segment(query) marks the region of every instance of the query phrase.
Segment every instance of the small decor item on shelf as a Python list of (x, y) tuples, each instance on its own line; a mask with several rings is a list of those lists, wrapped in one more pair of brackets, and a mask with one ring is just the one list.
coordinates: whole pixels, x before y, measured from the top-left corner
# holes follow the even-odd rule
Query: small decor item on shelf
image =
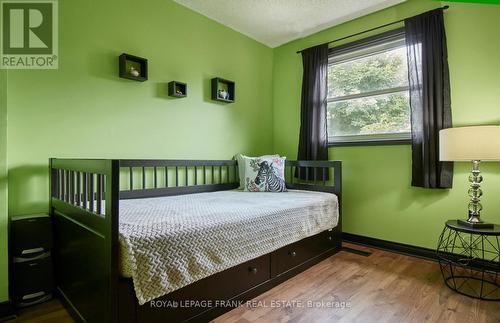
[(219, 98), (226, 100), (230, 99), (229, 98), (229, 93), (224, 89), (220, 89), (219, 91), (218, 89), (218, 94)]
[(119, 56), (119, 77), (142, 82), (148, 80), (148, 63), (147, 59), (125, 53)]
[(211, 80), (211, 96), (212, 100), (220, 101), (228, 103), (233, 103), (235, 100), (235, 82), (216, 77)]
[(472, 170), (469, 178), (470, 186), (468, 193), (470, 199), (468, 205), (468, 220), (457, 220), (460, 225), (473, 228), (493, 228), (493, 224), (483, 222), (480, 217), (482, 209), (483, 208), (480, 202), (483, 192), (480, 187), (483, 180), (479, 167), (481, 161), (500, 161), (500, 143), (498, 139), (500, 136), (500, 126), (471, 126), (467, 127), (461, 127), (444, 129), (439, 131), (439, 139), (440, 161), (461, 161), (472, 162)]
[(130, 66), (130, 74), (135, 77), (136, 77), (140, 76), (140, 72), (137, 70), (132, 66), (131, 68)]
[(168, 95), (172, 97), (180, 98), (188, 96), (187, 95), (187, 85), (188, 84), (177, 81), (172, 81), (168, 83)]

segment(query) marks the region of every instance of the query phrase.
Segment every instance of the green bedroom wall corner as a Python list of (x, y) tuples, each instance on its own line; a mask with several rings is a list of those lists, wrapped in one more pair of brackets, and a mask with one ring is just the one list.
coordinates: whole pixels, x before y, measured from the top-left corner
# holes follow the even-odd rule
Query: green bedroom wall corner
[[(500, 19), (500, 5), (471, 4), (425, 0), (411, 0), (401, 4), (340, 25), (274, 49), (273, 79), (274, 151), (292, 158), (296, 156), (300, 121), (300, 99), (302, 70), (301, 57), (295, 51), (324, 42), (421, 13), (428, 10), (445, 5), (451, 6), (445, 13), (445, 20), (448, 44), (454, 126), (477, 124), (500, 124), (498, 109), (500, 80), (500, 35), (497, 31)], [(345, 232), (434, 249), (445, 219), (466, 218), (468, 174), (470, 167), (469, 163), (455, 163), (454, 186), (452, 190), (432, 190), (411, 187), (411, 147), (407, 145), (391, 146), (340, 147), (330, 149), (330, 159), (343, 160), (343, 208), (343, 228)], [(483, 187), (484, 220), (500, 223), (500, 199), (496, 198), (500, 193), (500, 163), (483, 163), (482, 170), (485, 179)]]
[[(48, 161), (49, 157), (100, 158), (136, 158), (231, 159), (236, 153), (261, 154), (272, 152), (272, 76), (273, 50), (243, 35), (169, 0), (151, 0), (146, 3), (133, 0), (77, 0), (59, 2), (59, 70), (9, 70), (9, 122), (8, 126), (9, 210), (11, 215), (48, 211)], [(118, 78), (118, 55), (127, 53), (147, 58), (149, 65), (149, 79), (144, 83)], [(210, 100), (210, 79), (217, 76), (236, 81), (236, 103), (224, 104)], [(168, 82), (173, 80), (187, 82), (188, 97), (180, 99), (168, 97)]]
[(7, 182), (7, 70), (0, 70), (0, 303), (8, 300), (8, 220), (7, 191), (8, 187)]

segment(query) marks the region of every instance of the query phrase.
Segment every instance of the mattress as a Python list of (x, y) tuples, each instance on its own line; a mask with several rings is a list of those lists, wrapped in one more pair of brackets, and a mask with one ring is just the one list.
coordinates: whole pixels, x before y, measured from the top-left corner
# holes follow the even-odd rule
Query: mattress
[(124, 200), (120, 201), (119, 243), (120, 247), (120, 269), (122, 276), (132, 278), (137, 299), (142, 304), (188, 285), (196, 281), (255, 258), (271, 252), (284, 246), (335, 227), (338, 222), (338, 200), (334, 194), (317, 192), (292, 190), (281, 193), (257, 192), (246, 192), (233, 190), (165, 197)]

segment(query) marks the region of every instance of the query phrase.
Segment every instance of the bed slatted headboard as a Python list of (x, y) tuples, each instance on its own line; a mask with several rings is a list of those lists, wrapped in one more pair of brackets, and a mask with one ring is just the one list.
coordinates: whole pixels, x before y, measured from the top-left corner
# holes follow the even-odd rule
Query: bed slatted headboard
[(217, 191), (233, 189), (239, 187), (237, 164), (235, 160), (120, 160), (120, 174), (122, 182), (120, 189), (120, 199), (126, 199), (165, 196)]
[[(236, 160), (120, 160), (120, 199), (128, 199), (177, 195), (235, 189), (239, 186), (238, 166)], [(285, 177), (288, 189), (301, 189), (328, 192), (340, 195), (340, 186), (335, 183), (341, 183), (341, 161), (285, 161)]]
[(341, 161), (287, 161), (285, 163), (285, 178), (288, 189), (297, 189), (327, 192), (336, 194), (340, 199), (341, 195), (341, 188), (342, 178)]

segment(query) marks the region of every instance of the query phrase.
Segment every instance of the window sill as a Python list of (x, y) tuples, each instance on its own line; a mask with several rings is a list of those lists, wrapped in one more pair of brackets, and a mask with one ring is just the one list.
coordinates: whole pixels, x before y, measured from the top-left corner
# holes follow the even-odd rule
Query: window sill
[(332, 147), (353, 146), (370, 146), (393, 145), (410, 145), (411, 143), (411, 139), (389, 139), (385, 140), (376, 140), (356, 141), (334, 142), (330, 142), (328, 143), (328, 147)]

